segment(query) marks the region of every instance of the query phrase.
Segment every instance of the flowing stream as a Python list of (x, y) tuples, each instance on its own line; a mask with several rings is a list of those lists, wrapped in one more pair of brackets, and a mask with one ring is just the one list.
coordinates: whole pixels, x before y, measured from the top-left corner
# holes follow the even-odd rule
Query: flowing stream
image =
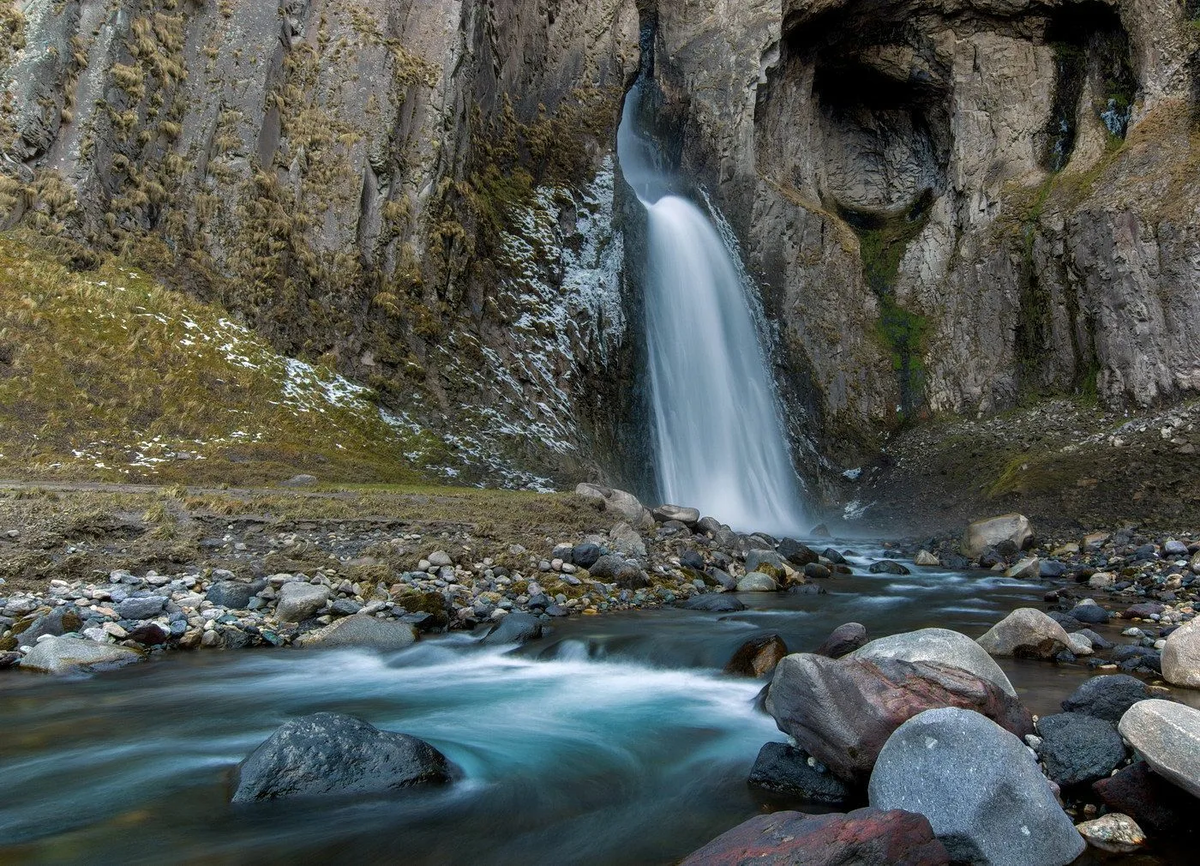
[(756, 324), (750, 287), (732, 241), (722, 237), (702, 210), (682, 196), (669, 193), (669, 177), (657, 167), (654, 147), (635, 127), (640, 84), (628, 94), (618, 134), (618, 152), (622, 173), (646, 210), (648, 235), (645, 289), (646, 327), (657, 484), (664, 501), (695, 507), (744, 531), (760, 530), (792, 536), (806, 528), (796, 475), (789, 452), (776, 391)]
[[(785, 738), (753, 703), (763, 683), (724, 675), (720, 670), (742, 641), (776, 631), (793, 650), (813, 649), (838, 623), (857, 619), (876, 636), (936, 624), (978, 635), (1010, 609), (1037, 601), (1043, 586), (993, 577), (929, 571), (903, 578), (862, 575), (827, 582), (828, 595), (761, 594), (740, 596), (752, 608), (739, 614), (717, 615), (670, 609), (559, 621), (549, 636), (518, 649), (482, 647), (471, 634), (429, 638), (402, 652), (276, 650), (181, 653), (89, 679), (70, 681), (13, 673), (0, 678), (0, 780), (0, 864), (147, 863), (264, 864), (305, 862), (371, 864), (667, 864), (756, 813), (767, 803), (744, 782), (762, 743)], [(462, 773), (449, 787), (386, 796), (229, 806), (232, 769), (284, 720), (314, 711), (340, 711), (430, 740)], [(1033, 662), (1004, 665), (1034, 712), (1050, 712), (1085, 672)]]

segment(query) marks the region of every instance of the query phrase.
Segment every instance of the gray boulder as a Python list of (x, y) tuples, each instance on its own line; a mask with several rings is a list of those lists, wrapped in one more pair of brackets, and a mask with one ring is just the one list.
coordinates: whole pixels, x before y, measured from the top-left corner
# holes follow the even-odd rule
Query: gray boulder
[(283, 584), (279, 591), (276, 615), (279, 622), (299, 622), (313, 616), (328, 602), (330, 595), (329, 589), (323, 585), (311, 584), (301, 581), (294, 581)]
[(233, 581), (217, 581), (210, 585), (205, 597), (211, 604), (233, 610), (244, 610), (261, 587), (247, 582)]
[(628, 523), (622, 522), (615, 525), (609, 532), (609, 538), (612, 549), (619, 553), (631, 556), (645, 557), (648, 553), (645, 542), (641, 535)]
[(1124, 744), (1113, 723), (1084, 714), (1068, 712), (1040, 718), (1038, 725), (1038, 733), (1042, 741), (1037, 753), (1045, 765), (1048, 778), (1063, 787), (1090, 783), (1106, 777), (1126, 759), (1126, 750)]
[(304, 635), (295, 641), (295, 645), (302, 648), (324, 647), (328, 648), (345, 647), (364, 647), (387, 651), (403, 649), (416, 642), (417, 632), (413, 625), (403, 622), (382, 620), (372, 616), (358, 615), (349, 615), (322, 628)]
[(819, 554), (803, 543), (790, 538), (783, 538), (776, 546), (776, 551), (794, 566), (801, 567), (818, 561)]
[(655, 524), (653, 516), (632, 493), (589, 483), (580, 483), (575, 490), (575, 494), (595, 501), (608, 512), (619, 515), (638, 529), (653, 529)]
[(684, 524), (690, 529), (695, 529), (701, 517), (699, 509), (668, 504), (664, 504), (652, 510), (652, 514), (657, 522), (677, 521)]
[(627, 561), (621, 557), (612, 554), (599, 557), (589, 570), (591, 577), (596, 580), (615, 584), (622, 588), (633, 589), (643, 588), (650, 585), (646, 575), (636, 563)]
[(154, 618), (163, 613), (167, 598), (163, 596), (130, 597), (119, 604), (117, 609), (121, 619), (132, 620), (142, 620)]
[(1001, 668), (979, 644), (961, 633), (941, 628), (928, 628), (877, 639), (852, 652), (853, 658), (874, 659), (894, 658), (912, 662), (921, 661), (941, 663), (966, 670), (997, 685), (1008, 695), (1016, 697), (1015, 689)]
[(84, 639), (62, 636), (52, 636), (39, 641), (21, 661), (20, 669), (55, 674), (64, 674), (108, 670), (141, 660), (142, 654), (128, 647), (96, 642)]
[(1167, 637), (1161, 659), (1163, 677), (1169, 684), (1190, 688), (1200, 688), (1200, 619), (1193, 619), (1176, 629)]
[(1050, 659), (1068, 647), (1070, 642), (1065, 629), (1041, 611), (1033, 608), (1021, 608), (1011, 613), (976, 641), (983, 649), (993, 656), (1044, 659)]
[(956, 708), (942, 708), (925, 711), (901, 725), (882, 748), (868, 787), (870, 804), (880, 809), (902, 809), (925, 815), (954, 860), (990, 866), (1066, 866), (1087, 847), (1022, 741), (978, 713)]
[(291, 797), (383, 792), (425, 783), (450, 781), (450, 766), (444, 755), (424, 741), (406, 734), (381, 731), (358, 718), (336, 713), (317, 713), (289, 721), (279, 728), (238, 766), (237, 788), (231, 800), (236, 803)]
[(1064, 711), (1072, 713), (1083, 713), (1115, 724), (1119, 722), (1126, 711), (1135, 704), (1150, 697), (1149, 689), (1143, 681), (1125, 674), (1092, 677), (1086, 681), (1061, 704)]
[(79, 632), (83, 624), (77, 608), (73, 605), (67, 605), (56, 608), (50, 612), (36, 618), (23, 630), (15, 635), (19, 646), (35, 646), (39, 638), (44, 635), (60, 636), (67, 633)]
[(747, 552), (745, 559), (745, 568), (748, 573), (759, 571), (776, 576), (782, 576), (784, 569), (784, 559), (779, 554), (772, 550), (762, 549), (753, 549)]
[(521, 644), (542, 637), (543, 629), (541, 619), (531, 614), (518, 611), (514, 611), (506, 616), (487, 633), (481, 642), (487, 644)]
[(1119, 732), (1155, 772), (1187, 791), (1195, 797), (1200, 797), (1200, 710), (1181, 704), (1158, 699), (1138, 702), (1124, 714), (1119, 725)]
[(885, 559), (872, 563), (868, 569), (869, 573), (876, 574), (888, 574), (902, 576), (911, 574), (910, 570), (901, 564), (892, 560)]
[(774, 578), (767, 574), (760, 572), (751, 572), (738, 582), (736, 588), (738, 592), (776, 592), (779, 588)]
[(973, 522), (967, 528), (963, 538), (962, 549), (963, 554), (970, 558), (976, 558), (990, 548), (1007, 541), (1012, 543), (1019, 551), (1025, 549), (1033, 539), (1033, 531), (1029, 520), (1023, 515), (1015, 513)]
[(765, 790), (775, 795), (818, 803), (837, 805), (847, 802), (852, 796), (852, 791), (847, 785), (828, 772), (818, 769), (821, 765), (804, 752), (785, 743), (770, 742), (763, 745), (752, 768), (748, 781), (751, 785)]

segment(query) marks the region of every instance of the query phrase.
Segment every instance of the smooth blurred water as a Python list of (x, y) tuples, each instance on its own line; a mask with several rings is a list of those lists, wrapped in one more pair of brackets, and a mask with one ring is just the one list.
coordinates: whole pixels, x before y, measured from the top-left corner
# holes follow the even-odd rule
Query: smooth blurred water
[[(862, 621), (875, 636), (931, 625), (954, 627), (976, 636), (1014, 607), (1036, 603), (1043, 586), (995, 577), (926, 571), (899, 579), (865, 574), (824, 582), (828, 595), (750, 594), (740, 596), (751, 609), (726, 616), (668, 609), (558, 621), (551, 634), (520, 649), (481, 647), (474, 636), (459, 634), (428, 639), (401, 653), (281, 650), (179, 653), (151, 663), (73, 682), (15, 673), (0, 677), (0, 863), (47, 863), (660, 864), (672, 862), (766, 806), (744, 781), (763, 742), (785, 739), (753, 702), (763, 683), (726, 676), (719, 671), (742, 641), (777, 631), (794, 651), (815, 649), (833, 627), (847, 620)], [(234, 808), (228, 804), (232, 769), (281, 723), (295, 716), (323, 710), (352, 713), (378, 726), (424, 737), (442, 750), (461, 771), (460, 779), (444, 788), (346, 800), (289, 801)], [(1029, 662), (1004, 665), (1024, 699), (1035, 712), (1049, 712), (1085, 675), (1081, 669)]]
[(790, 456), (775, 385), (755, 322), (748, 280), (738, 261), (737, 250), (718, 233), (704, 212), (682, 196), (667, 194), (668, 180), (657, 166), (655, 150), (636, 127), (639, 86), (628, 94), (618, 134), (618, 153), (623, 175), (645, 208), (648, 228), (645, 296), (646, 330), (655, 451), (654, 461), (659, 494), (665, 501), (695, 507), (741, 530), (757, 530), (793, 535), (806, 529), (796, 473)]

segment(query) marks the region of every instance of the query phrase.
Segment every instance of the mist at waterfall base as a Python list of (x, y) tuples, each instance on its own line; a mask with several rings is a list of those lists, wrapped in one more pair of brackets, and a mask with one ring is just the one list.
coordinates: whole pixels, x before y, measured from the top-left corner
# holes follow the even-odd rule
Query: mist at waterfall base
[(653, 144), (639, 132), (636, 120), (641, 89), (639, 84), (628, 94), (618, 132), (618, 155), (622, 174), (646, 210), (647, 235), (644, 296), (655, 472), (659, 495), (665, 502), (694, 507), (743, 531), (760, 530), (782, 535), (796, 534), (806, 528), (798, 481), (789, 452), (775, 388), (756, 323), (745, 274), (739, 266), (736, 249), (720, 235), (704, 212), (686, 198), (670, 193), (670, 178), (659, 166)]

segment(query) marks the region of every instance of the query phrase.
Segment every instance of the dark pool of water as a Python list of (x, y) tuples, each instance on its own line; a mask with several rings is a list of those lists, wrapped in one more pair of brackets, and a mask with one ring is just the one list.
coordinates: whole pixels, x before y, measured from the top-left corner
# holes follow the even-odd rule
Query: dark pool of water
[[(719, 671), (740, 643), (763, 632), (778, 632), (793, 651), (814, 649), (834, 626), (851, 619), (864, 623), (874, 637), (934, 625), (978, 635), (1014, 607), (1039, 603), (1044, 586), (996, 577), (928, 570), (911, 577), (858, 576), (827, 582), (827, 596), (748, 595), (746, 612), (721, 616), (668, 609), (559, 621), (550, 635), (519, 650), (482, 649), (469, 634), (429, 639), (404, 652), (275, 650), (182, 654), (88, 679), (65, 681), (15, 673), (0, 679), (0, 863), (154, 863), (659, 864), (672, 862), (765, 807), (744, 781), (762, 743), (785, 738), (753, 704), (762, 683), (727, 677)], [(268, 803), (234, 808), (227, 803), (232, 768), (285, 719), (321, 710), (353, 713), (384, 729), (403, 731), (430, 740), (461, 769), (461, 779), (446, 788), (378, 797)], [(1003, 666), (1033, 712), (1047, 713), (1087, 675), (1082, 668), (1015, 662)]]

